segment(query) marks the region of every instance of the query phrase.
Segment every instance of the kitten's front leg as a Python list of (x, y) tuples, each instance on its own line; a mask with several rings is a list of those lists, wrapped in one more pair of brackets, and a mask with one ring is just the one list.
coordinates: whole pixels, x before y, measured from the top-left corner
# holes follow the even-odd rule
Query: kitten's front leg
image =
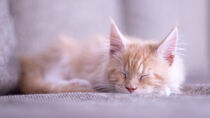
[(75, 78), (70, 80), (69, 80), (66, 86), (63, 88), (61, 89), (65, 89), (62, 91), (71, 92), (94, 92), (94, 90), (90, 82), (86, 80), (77, 78)]

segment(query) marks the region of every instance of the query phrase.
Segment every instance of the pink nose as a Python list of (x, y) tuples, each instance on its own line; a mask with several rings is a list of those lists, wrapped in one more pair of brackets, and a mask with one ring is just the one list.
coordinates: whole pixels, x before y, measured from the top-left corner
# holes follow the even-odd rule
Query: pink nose
[(125, 88), (131, 93), (132, 93), (138, 88), (133, 88), (127, 87)]

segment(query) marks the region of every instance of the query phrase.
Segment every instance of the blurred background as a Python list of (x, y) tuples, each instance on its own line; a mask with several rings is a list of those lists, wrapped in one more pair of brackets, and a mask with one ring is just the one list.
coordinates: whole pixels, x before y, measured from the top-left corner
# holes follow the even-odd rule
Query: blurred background
[(145, 39), (153, 39), (160, 40), (164, 38), (177, 21), (179, 22), (180, 46), (186, 49), (182, 52), (186, 64), (187, 78), (187, 83), (210, 83), (209, 72), (209, 54), (210, 22), (209, 18), (210, 16), (210, 2), (207, 0), (11, 0), (9, 3), (10, 7), (10, 11), (14, 21), (17, 39), (19, 40), (19, 51), (22, 53), (33, 53), (43, 48), (50, 41), (55, 39), (58, 34), (66, 34), (78, 40), (85, 40), (89, 37), (95, 34), (101, 34), (108, 35), (110, 26), (109, 16), (113, 17), (123, 33), (129, 35)]

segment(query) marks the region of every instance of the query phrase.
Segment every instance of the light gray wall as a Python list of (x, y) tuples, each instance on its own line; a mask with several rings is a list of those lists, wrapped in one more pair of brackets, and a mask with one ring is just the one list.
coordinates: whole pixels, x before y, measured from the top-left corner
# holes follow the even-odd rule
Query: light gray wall
[(10, 2), (11, 8), (11, 12), (15, 20), (15, 24), (18, 38), (20, 42), (20, 51), (26, 53), (30, 53), (38, 50), (43, 47), (51, 40), (55, 39), (56, 36), (60, 34), (66, 34), (71, 36), (77, 39), (84, 39), (96, 33), (107, 35), (108, 34), (110, 25), (109, 20), (109, 16), (112, 16), (117, 21), (120, 26), (122, 26), (121, 8), (121, 4), (120, 0), (60, 0), (11, 0)]

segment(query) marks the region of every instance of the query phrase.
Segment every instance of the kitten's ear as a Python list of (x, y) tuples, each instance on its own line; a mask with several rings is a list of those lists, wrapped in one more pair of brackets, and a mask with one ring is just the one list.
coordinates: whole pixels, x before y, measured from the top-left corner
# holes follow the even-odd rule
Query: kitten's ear
[(175, 55), (177, 42), (178, 38), (178, 30), (177, 26), (175, 27), (174, 27), (170, 33), (169, 33), (165, 39), (161, 41), (157, 50), (157, 53), (159, 57), (167, 61), (169, 64), (170, 66), (173, 63)]
[(118, 28), (112, 19), (111, 18), (111, 23), (110, 38), (110, 54), (115, 54), (113, 53), (119, 52), (123, 49), (125, 48), (125, 39), (121, 32), (120, 32)]

